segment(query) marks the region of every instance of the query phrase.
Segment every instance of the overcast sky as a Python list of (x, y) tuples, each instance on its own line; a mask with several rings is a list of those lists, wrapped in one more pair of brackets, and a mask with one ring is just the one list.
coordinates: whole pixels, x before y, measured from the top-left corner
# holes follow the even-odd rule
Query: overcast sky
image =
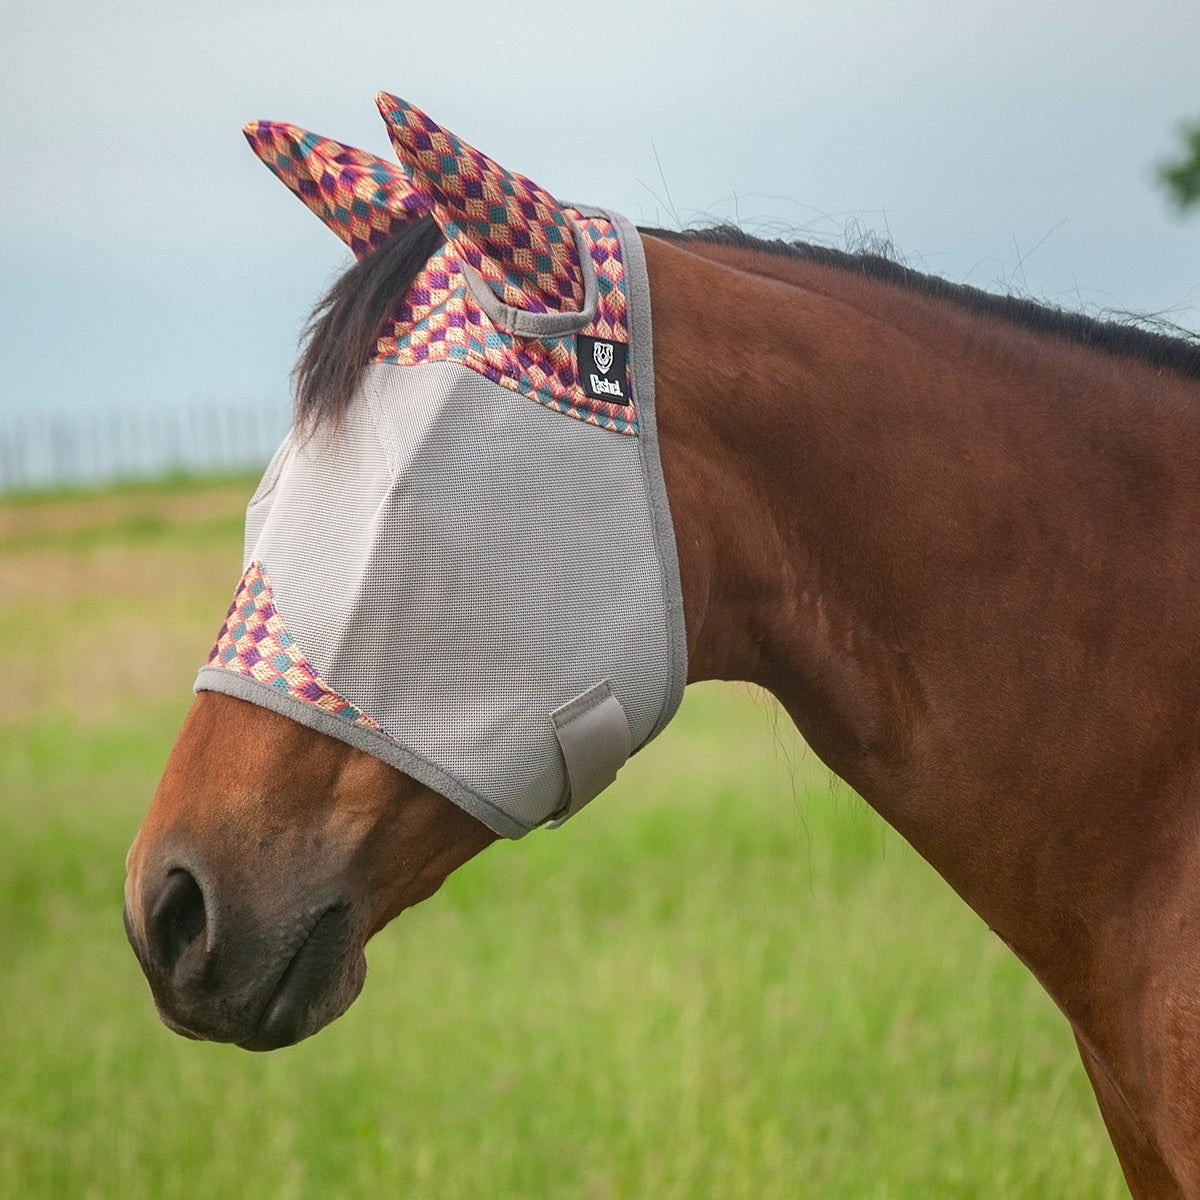
[(247, 118), (280, 118), (385, 155), (391, 154), (372, 94), (386, 88), (563, 199), (609, 205), (644, 223), (681, 225), (735, 219), (752, 231), (841, 243), (848, 228), (886, 235), (913, 266), (983, 287), (1016, 290), (1069, 307), (1158, 311), (1200, 330), (1200, 217), (1177, 219), (1154, 182), (1154, 165), (1177, 146), (1177, 123), (1200, 114), (1200, 4), (1195, 0), (812, 0), (808, 3), (419, 4), (288, 0), (106, 0), (4, 0), (0, 7), (0, 108), (4, 131), (0, 207), (0, 418), (30, 406), (52, 411), (231, 398), (283, 407), (297, 334), (312, 300), (348, 261), (343, 246), (258, 163), (239, 133)]

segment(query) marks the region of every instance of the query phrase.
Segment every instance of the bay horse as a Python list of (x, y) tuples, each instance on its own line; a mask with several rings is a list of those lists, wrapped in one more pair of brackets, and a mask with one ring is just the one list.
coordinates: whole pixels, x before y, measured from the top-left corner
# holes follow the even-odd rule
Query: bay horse
[[(677, 550), (687, 644), (687, 680), (751, 680), (776, 696), (816, 754), (906, 838), (1035, 975), (1068, 1019), (1133, 1196), (1200, 1198), (1200, 348), (1189, 342), (930, 279), (882, 258), (751, 238), (729, 228), (695, 232), (641, 231), (651, 297), (658, 441)], [(347, 1008), (364, 982), (366, 940), (499, 836), (474, 814), (365, 749), (242, 698), (206, 690), (196, 696), (128, 860), (125, 924), (165, 1022), (180, 1033), (264, 1050), (308, 1036)], [(298, 376), (299, 423), (333, 440), (382, 326), (447, 235), (435, 211), (398, 211), (393, 195), (390, 220), (319, 308)]]

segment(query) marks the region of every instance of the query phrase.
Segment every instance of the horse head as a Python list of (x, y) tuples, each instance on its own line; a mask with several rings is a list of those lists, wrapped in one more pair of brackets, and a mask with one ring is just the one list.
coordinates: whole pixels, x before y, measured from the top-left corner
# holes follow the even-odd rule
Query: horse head
[[(506, 170), (395, 96), (378, 99), (399, 157), (399, 167), (288, 125), (260, 122), (245, 130), (255, 152), (361, 259), (309, 347), (320, 383), (301, 390), (298, 420), (249, 504), (242, 578), (129, 861), (125, 922), (164, 1021), (180, 1033), (264, 1050), (304, 1038), (344, 1011), (364, 984), (366, 940), (404, 908), (433, 893), (449, 872), (494, 840), (567, 819), (610, 782), (627, 756), (662, 730), (679, 703), (687, 670), (677, 560), (655, 435), (647, 276), (639, 235), (616, 214), (564, 206), (531, 180)], [(346, 313), (366, 303), (375, 316), (356, 318), (367, 339), (347, 337)]]

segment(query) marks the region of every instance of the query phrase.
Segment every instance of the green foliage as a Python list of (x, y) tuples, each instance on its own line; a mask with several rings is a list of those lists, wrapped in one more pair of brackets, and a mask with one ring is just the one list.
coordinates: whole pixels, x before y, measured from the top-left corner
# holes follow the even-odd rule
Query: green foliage
[(1200, 119), (1182, 126), (1180, 131), (1184, 146), (1178, 157), (1160, 164), (1158, 168), (1158, 179), (1166, 189), (1173, 203), (1181, 213), (1196, 205), (1200, 205)]
[[(189, 546), (185, 559), (165, 535), (130, 539), (119, 521), (82, 550), (75, 535), (88, 514), (41, 522), (48, 540), (33, 546), (13, 522), (0, 576), (0, 625), (9, 676), (33, 680), (50, 635), (90, 649), (100, 667), (84, 689), (67, 673), (0, 707), (0, 1176), (6, 1196), (174, 1200), (243, 1197), (682, 1198), (1127, 1196), (1065, 1023), (1035, 983), (930, 869), (813, 758), (768, 700), (747, 688), (694, 687), (674, 725), (623, 771), (618, 785), (562, 830), (495, 846), (455, 875), (435, 898), (400, 917), (371, 944), (368, 986), (349, 1014), (308, 1042), (267, 1056), (181, 1040), (161, 1027), (120, 925), (123, 862), (188, 699), (191, 674), (219, 622), (237, 574), (238, 538), (225, 526), (245, 497), (215, 489), (199, 508), (157, 494), (146, 515), (171, 511)], [(53, 572), (52, 623), (34, 623), (22, 581), (32, 568)], [(101, 676), (128, 654), (131, 621), (160, 665), (153, 675)], [(171, 611), (186, 629), (177, 640), (146, 635)]]

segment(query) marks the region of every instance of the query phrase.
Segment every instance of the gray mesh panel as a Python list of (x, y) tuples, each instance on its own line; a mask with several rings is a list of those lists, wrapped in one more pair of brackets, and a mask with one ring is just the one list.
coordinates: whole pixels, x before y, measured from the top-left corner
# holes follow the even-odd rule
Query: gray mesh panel
[(359, 399), (336, 436), (320, 434), (290, 455), (272, 492), (254, 506), (270, 505), (249, 556), (263, 561), (288, 630), (328, 684), (382, 725), (399, 745), (429, 760), (526, 826), (542, 822), (566, 801), (565, 772), (549, 713), (606, 677), (628, 716), (634, 746), (648, 739), (664, 704), (663, 663), (668, 651), (662, 580), (636, 438), (612, 434), (553, 412), (456, 363), (414, 367), (370, 366)]

